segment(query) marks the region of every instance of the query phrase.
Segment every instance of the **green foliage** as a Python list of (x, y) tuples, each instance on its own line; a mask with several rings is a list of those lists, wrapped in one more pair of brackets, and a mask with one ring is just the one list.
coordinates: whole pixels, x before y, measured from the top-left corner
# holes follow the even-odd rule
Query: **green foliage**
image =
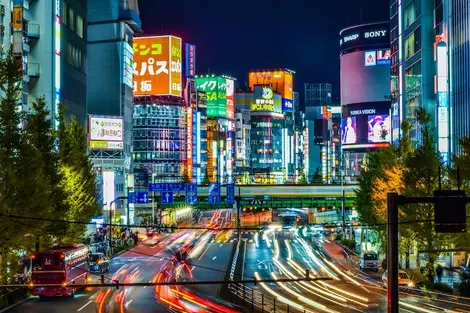
[(317, 167), (315, 171), (315, 172), (312, 177), (312, 181), (311, 182), (316, 184), (321, 183), (323, 183), (323, 178), (321, 174), (321, 169)]
[(426, 279), (423, 283), (424, 287), (428, 290), (432, 291), (441, 292), (452, 293), (453, 291), (453, 289), (448, 285), (444, 283), (438, 282), (434, 282), (427, 280)]
[(298, 182), (299, 185), (307, 185), (308, 183), (308, 181), (307, 181), (305, 173), (302, 170), (302, 173)]
[(350, 239), (344, 238), (341, 240), (341, 244), (351, 250), (355, 250), (355, 241), (354, 239)]
[[(87, 153), (87, 134), (84, 128), (73, 118), (68, 124), (64, 118), (65, 112), (61, 105), (59, 119), (60, 125), (59, 129), (60, 155), (59, 162), (60, 166), (59, 170), (61, 177), (60, 187), (64, 192), (66, 196), (64, 202), (66, 209), (65, 219), (79, 221), (87, 221), (94, 215), (98, 214), (96, 182), (96, 176), (92, 169), (92, 165)], [(84, 231), (86, 226), (82, 224), (67, 224), (60, 239), (63, 242), (72, 242), (76, 241)]]
[[(74, 119), (66, 126), (62, 115), (63, 126), (58, 133), (53, 128), (44, 97), (37, 98), (31, 105), (30, 112), (25, 113), (17, 109), (21, 99), (22, 82), (21, 59), (14, 58), (11, 53), (0, 61), (0, 89), (4, 92), (0, 104), (0, 182), (0, 214), (11, 214), (37, 218), (80, 221), (86, 221), (97, 212), (95, 178), (86, 148), (87, 135), (83, 127)], [(15, 274), (16, 269), (8, 266), (17, 263), (19, 250), (28, 252), (44, 248), (62, 239), (75, 243), (79, 241), (84, 227), (74, 224), (26, 219), (21, 220), (0, 215), (0, 231), (2, 235), (0, 242), (0, 281), (6, 281), (9, 275)], [(58, 134), (61, 149), (59, 153), (56, 144)]]
[(463, 296), (469, 297), (470, 295), (470, 272), (466, 270), (462, 270), (460, 274), (460, 284), (459, 288), (460, 292), (460, 295)]

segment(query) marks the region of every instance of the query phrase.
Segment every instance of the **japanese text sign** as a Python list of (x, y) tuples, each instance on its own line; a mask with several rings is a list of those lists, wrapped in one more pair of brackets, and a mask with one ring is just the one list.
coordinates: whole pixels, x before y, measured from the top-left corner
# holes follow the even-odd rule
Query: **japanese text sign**
[(182, 96), (182, 68), (181, 64), (182, 60), (182, 42), (180, 38), (172, 36), (157, 36), (155, 37), (135, 37), (133, 44), (134, 57), (133, 70), (134, 79), (133, 86), (133, 91), (134, 95), (167, 95)]
[(196, 75), (196, 46), (191, 44), (186, 43), (185, 46), (185, 76), (188, 77), (192, 77)]
[(220, 117), (225, 118), (227, 113), (227, 102), (226, 95), (227, 79), (223, 77), (213, 76), (211, 77), (197, 77), (196, 80), (197, 89), (206, 92), (207, 102), (207, 117)]

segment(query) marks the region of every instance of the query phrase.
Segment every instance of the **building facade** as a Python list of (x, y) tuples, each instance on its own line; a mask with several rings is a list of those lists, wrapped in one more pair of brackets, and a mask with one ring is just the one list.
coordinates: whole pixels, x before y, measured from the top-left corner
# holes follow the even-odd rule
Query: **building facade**
[(348, 182), (353, 182), (359, 173), (360, 169), (367, 166), (367, 153), (376, 149), (389, 147), (393, 132), (392, 128), (390, 106), (390, 75), (389, 22), (381, 22), (354, 26), (344, 29), (340, 33), (340, 88), (342, 112), (341, 129), (341, 143), (343, 159), (344, 175)]
[(305, 107), (315, 107), (330, 106), (332, 101), (332, 85), (328, 83), (305, 83), (304, 85)]
[(1, 11), (0, 18), (2, 27), (0, 32), (1, 52), (6, 53), (11, 49), (14, 56), (23, 60), (23, 80), (22, 111), (29, 111), (31, 104), (37, 97), (44, 96), (53, 120), (57, 126), (59, 103), (63, 103), (67, 109), (67, 118), (74, 117), (84, 126), (86, 125), (86, 94), (87, 22), (87, 0), (34, 1), (20, 0), (10, 1), (0, 0)]
[[(423, 108), (432, 116), (432, 126), (437, 149), (440, 153), (444, 162), (450, 162), (451, 148), (456, 149), (457, 136), (451, 141), (451, 129), (461, 133), (458, 128), (465, 129), (467, 122), (460, 118), (465, 116), (466, 102), (461, 96), (466, 84), (462, 79), (464, 74), (462, 68), (466, 67), (461, 63), (453, 64), (454, 59), (458, 62), (469, 62), (460, 58), (453, 58), (449, 50), (449, 46), (458, 56), (463, 50), (459, 50), (469, 40), (463, 35), (468, 28), (466, 19), (462, 20), (463, 15), (468, 14), (468, 4), (464, 1), (436, 1), (414, 0), (405, 2), (391, 1), (390, 22), (390, 37), (392, 57), (391, 72), (392, 82), (391, 86), (392, 106), (393, 140), (394, 144), (398, 140), (400, 121), (407, 120), (411, 125), (410, 137), (415, 144), (419, 144), (421, 136), (416, 114), (417, 108)], [(455, 23), (453, 39), (449, 39), (449, 18), (453, 16)], [(455, 109), (451, 109), (453, 103), (448, 98), (455, 95)], [(459, 14), (451, 14), (453, 8), (458, 9)], [(453, 76), (449, 79), (449, 67)], [(456, 86), (449, 86), (450, 82), (455, 82)], [(456, 125), (453, 117), (460, 120)], [(455, 45), (450, 44), (454, 40)]]
[[(132, 158), (132, 114), (133, 92), (132, 74), (133, 50), (133, 39), (134, 35), (142, 32), (141, 24), (137, 2), (133, 3), (119, 0), (105, 2), (101, 1), (88, 1), (88, 8), (87, 12), (89, 40), (87, 46), (88, 55), (87, 64), (87, 113), (90, 117), (115, 118), (122, 120), (122, 145), (113, 148), (109, 145), (105, 147), (90, 145), (90, 153), (104, 196), (111, 193), (105, 189), (115, 188), (111, 194), (116, 198), (125, 196), (127, 191), (134, 186)], [(101, 201), (106, 209), (114, 199), (109, 199), (105, 196)], [(125, 204), (119, 201), (116, 205), (119, 213), (124, 213)], [(133, 220), (133, 212), (132, 207), (129, 218)], [(106, 62), (103, 62), (103, 56), (106, 56)]]

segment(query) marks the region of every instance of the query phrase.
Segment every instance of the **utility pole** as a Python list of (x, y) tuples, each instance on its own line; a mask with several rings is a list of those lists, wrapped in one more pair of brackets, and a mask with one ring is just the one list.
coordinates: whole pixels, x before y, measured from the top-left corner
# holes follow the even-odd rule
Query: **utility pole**
[(434, 204), (434, 226), (436, 233), (457, 233), (466, 232), (466, 204), (470, 202), (470, 198), (467, 198), (464, 191), (440, 190), (434, 192), (434, 196), (428, 197), (407, 197), (392, 193), (387, 193), (387, 233), (388, 237), (387, 248), (387, 269), (388, 275), (387, 288), (387, 313), (399, 313), (398, 261), (398, 237), (399, 233), (398, 226), (398, 207), (408, 204)]

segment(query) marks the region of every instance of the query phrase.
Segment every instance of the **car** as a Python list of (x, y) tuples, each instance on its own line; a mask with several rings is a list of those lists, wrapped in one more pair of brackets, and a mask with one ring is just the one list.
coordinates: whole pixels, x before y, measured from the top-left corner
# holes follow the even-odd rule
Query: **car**
[[(399, 270), (398, 275), (398, 281), (399, 287), (411, 288), (415, 287), (415, 286), (414, 282), (410, 279), (407, 273), (403, 270)], [(384, 283), (384, 287), (386, 288), (388, 283), (388, 273), (386, 270), (385, 272), (382, 276), (382, 282)]]
[(374, 251), (363, 251), (361, 254), (358, 264), (359, 264), (359, 269), (362, 270), (372, 270), (376, 272), (378, 271), (379, 267), (378, 254)]
[(90, 253), (88, 256), (87, 260), (88, 270), (91, 272), (101, 272), (99, 273), (109, 272), (110, 270), (109, 258), (104, 255), (103, 253)]

